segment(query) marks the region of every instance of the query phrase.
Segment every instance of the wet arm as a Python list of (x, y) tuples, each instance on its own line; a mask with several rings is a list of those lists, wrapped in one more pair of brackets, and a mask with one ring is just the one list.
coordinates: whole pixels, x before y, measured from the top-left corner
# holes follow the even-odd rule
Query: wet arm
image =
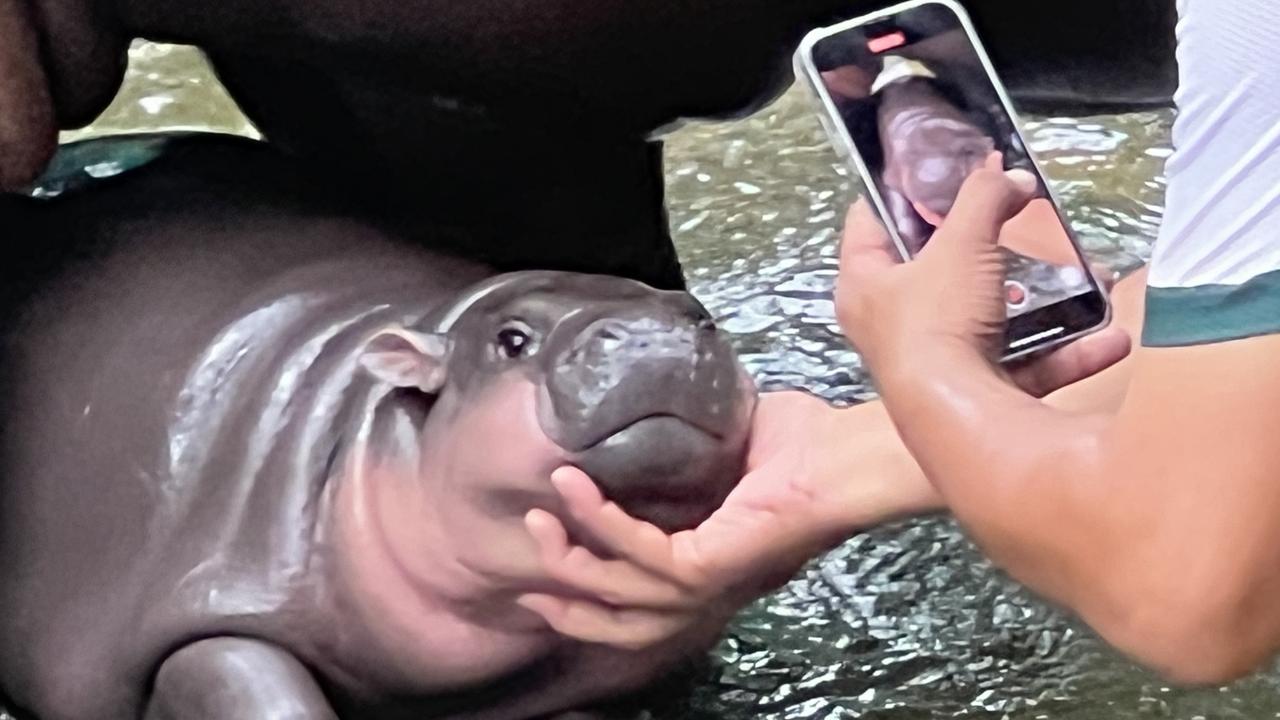
[[(884, 404), (876, 402), (835, 410), (819, 400), (796, 392), (766, 396), (757, 415), (749, 472), (719, 512), (696, 530), (671, 536), (631, 517), (604, 499), (589, 478), (570, 468), (552, 477), (577, 525), (609, 549), (615, 559), (602, 559), (570, 543), (567, 531), (557, 517), (536, 510), (527, 518), (549, 574), (573, 593), (524, 597), (522, 602), (562, 634), (585, 641), (632, 649), (650, 647), (694, 627), (723, 622), (706, 616), (734, 609), (788, 580), (805, 561), (852, 535), (887, 521), (943, 509), (942, 499), (902, 443)], [(1065, 388), (1047, 400), (1056, 407), (1111, 411), (1121, 403), (1127, 387), (1127, 361)], [(1140, 330), (1145, 272), (1121, 282), (1114, 294), (1117, 325), (1135, 336)], [(1089, 372), (1087, 361), (1063, 375), (1053, 371), (1051, 362), (1027, 367), (1023, 383), (1039, 388), (1054, 387)], [(1057, 369), (1071, 370), (1070, 362)]]
[[(810, 455), (809, 468), (817, 486), (830, 488), (827, 506), (832, 514), (830, 521), (841, 538), (896, 518), (942, 508), (944, 503), (925, 478), (923, 471), (904, 445), (884, 403), (877, 401), (842, 410), (826, 410), (811, 447), (822, 449)], [(1125, 400), (1133, 365), (1131, 357), (1095, 375), (1070, 385), (1045, 398), (1044, 405), (1066, 411), (1086, 413), (1115, 413)], [(1113, 324), (1129, 334), (1135, 345), (1142, 334), (1146, 272), (1144, 268), (1121, 280), (1112, 291)]]
[(1280, 643), (1280, 478), (1280, 444), (1274, 443), (1274, 409), (1280, 406), (1280, 374), (1267, 359), (1280, 354), (1280, 337), (1267, 337), (1200, 347), (1143, 350), (1134, 358), (1133, 381), (1121, 410), (1113, 414), (1066, 412), (1031, 399), (993, 375), (978, 357), (951, 356), (944, 374), (922, 366), (883, 374), (889, 409), (905, 441), (958, 518), (997, 563), (1036, 590), (1074, 610), (1118, 648), (1184, 682), (1215, 682), (1237, 677), (1267, 659)]
[(1280, 74), (1280, 8), (1266, 0), (1189, 0), (1179, 3), (1178, 51), (1181, 80), (1164, 222), (1153, 256), (1150, 285), (1160, 304), (1148, 307), (1147, 347), (1135, 355), (1124, 402), (1115, 412), (1062, 412), (1020, 394), (999, 378), (972, 349), (918, 354), (877, 374), (903, 438), (956, 514), (998, 562), (1025, 583), (1073, 609), (1116, 646), (1182, 681), (1213, 682), (1237, 677), (1260, 665), (1280, 646), (1280, 448), (1274, 430), (1280, 399), (1280, 315), (1280, 245), (1275, 234), (1280, 215)]

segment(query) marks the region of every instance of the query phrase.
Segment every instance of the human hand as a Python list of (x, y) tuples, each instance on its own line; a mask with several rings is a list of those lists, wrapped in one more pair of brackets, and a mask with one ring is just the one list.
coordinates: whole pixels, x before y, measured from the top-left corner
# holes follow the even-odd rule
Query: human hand
[[(526, 521), (540, 548), (545, 569), (567, 592), (523, 596), (519, 603), (543, 617), (558, 633), (584, 641), (635, 649), (655, 645), (712, 616), (723, 617), (792, 576), (805, 561), (858, 531), (887, 521), (941, 509), (941, 500), (902, 446), (882, 406), (873, 403), (840, 411), (799, 393), (765, 395), (757, 412), (746, 476), (722, 507), (697, 529), (671, 535), (633, 518), (603, 498), (588, 477), (570, 467), (559, 470), (553, 479), (574, 522), (613, 557), (606, 560), (571, 542), (561, 520), (544, 511), (532, 511)], [(1014, 368), (1008, 378), (1028, 393), (1041, 396), (1112, 364), (1128, 352), (1129, 337), (1120, 331), (1101, 333), (1046, 358)], [(864, 202), (851, 209), (842, 253), (844, 265), (870, 254), (885, 272), (898, 262), (887, 235)], [(970, 283), (980, 289), (982, 277), (996, 286), (997, 309), (969, 300), (977, 320), (965, 319), (956, 307), (949, 310), (970, 330), (954, 337), (981, 347), (993, 325), (1004, 325), (1003, 264), (997, 258), (996, 267)], [(836, 304), (865, 301), (842, 275)], [(969, 216), (969, 204), (985, 198), (968, 187), (951, 221)], [(995, 190), (1013, 195), (1003, 213), (1017, 213), (1017, 186)], [(937, 322), (932, 332), (948, 338), (955, 328)], [(990, 219), (991, 247), (1000, 222)], [(945, 295), (935, 303), (958, 302)], [(948, 247), (945, 234), (937, 247)]]
[(588, 477), (574, 468), (559, 469), (552, 478), (574, 523), (614, 557), (607, 560), (571, 543), (562, 521), (547, 512), (534, 511), (526, 518), (550, 577), (570, 591), (563, 595), (527, 595), (519, 603), (542, 616), (559, 633), (579, 640), (633, 649), (655, 645), (703, 622), (723, 622), (746, 603), (786, 582), (810, 559), (863, 528), (940, 508), (940, 499), (896, 441), (891, 423), (876, 404), (839, 411), (804, 393), (766, 393), (756, 413), (746, 475), (721, 508), (695, 530), (668, 535), (650, 524), (631, 518), (615, 504), (605, 500)]
[(1092, 375), (1116, 363), (1129, 353), (1131, 339), (1120, 328), (1109, 328), (1037, 360), (1006, 367), (997, 364), (1002, 353), (1007, 312), (1004, 296), (1005, 266), (997, 245), (1003, 226), (1027, 207), (1039, 187), (1033, 174), (1018, 169), (1003, 173), (986, 167), (972, 174), (962, 189), (954, 207), (926, 248), (911, 263), (902, 263), (874, 212), (861, 200), (852, 206), (847, 218), (841, 253), (841, 268), (835, 297), (841, 328), (858, 347), (875, 375), (893, 372), (921, 378), (959, 358), (978, 358), (1028, 393), (1038, 397)]

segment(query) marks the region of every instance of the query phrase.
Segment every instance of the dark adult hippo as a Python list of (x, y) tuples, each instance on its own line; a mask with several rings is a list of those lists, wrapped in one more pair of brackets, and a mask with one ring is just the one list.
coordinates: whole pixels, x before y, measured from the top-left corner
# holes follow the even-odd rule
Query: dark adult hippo
[[(622, 274), (668, 288), (682, 283), (665, 221), (660, 146), (649, 135), (679, 118), (733, 116), (761, 106), (790, 83), (790, 53), (807, 30), (887, 4), (887, 0), (530, 0), (222, 0), (216, 3), (152, 0), (0, 0), (0, 186), (15, 187), (30, 179), (53, 148), (55, 125), (75, 126), (93, 119), (119, 87), (128, 40), (138, 36), (205, 47), (225, 85), (271, 141), (324, 172), (339, 176), (407, 236), (491, 261), (504, 268), (535, 266)], [(1049, 3), (1014, 0), (966, 0), (995, 60), (1022, 109), (1081, 112), (1168, 104), (1175, 86), (1174, 0), (1083, 0)]]
[(150, 164), (50, 200), (0, 198), (7, 294), (0, 361), (4, 413), (0, 453), (0, 686), (18, 708), (44, 720), (352, 718), (528, 718), (555, 715), (636, 689), (713, 643), (722, 621), (653, 652), (623, 653), (566, 641), (513, 602), (520, 593), (549, 588), (521, 519), (531, 508), (557, 509), (548, 474), (566, 461), (584, 466), (624, 507), (669, 529), (692, 527), (719, 505), (740, 475), (756, 392), (704, 309), (692, 297), (617, 278), (550, 272), (504, 274), (431, 253), (344, 212), (339, 188), (332, 195), (252, 142), (182, 140)]

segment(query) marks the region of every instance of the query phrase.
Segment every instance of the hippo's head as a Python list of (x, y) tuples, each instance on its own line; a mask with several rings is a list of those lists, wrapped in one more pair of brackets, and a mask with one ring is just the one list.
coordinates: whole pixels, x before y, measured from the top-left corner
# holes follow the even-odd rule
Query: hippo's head
[(985, 163), (996, 149), (995, 140), (937, 90), (929, 80), (918, 77), (894, 82), (882, 91), (885, 97), (880, 139), (886, 151), (886, 180), (919, 209), (927, 214), (945, 217), (951, 210), (965, 180)]
[(563, 464), (575, 464), (594, 478), (606, 495), (634, 515), (670, 531), (696, 526), (721, 504), (742, 473), (756, 390), (704, 307), (686, 293), (658, 291), (640, 283), (614, 277), (552, 272), (524, 272), (502, 275), (471, 288), (419, 328), (389, 328), (374, 339), (363, 359), (364, 366), (383, 381), (422, 392), (432, 403), (423, 420), (423, 461), (455, 486), (465, 483), (468, 496), (491, 516), (519, 519), (529, 508), (556, 502), (548, 481), (550, 471)]
[(898, 157), (904, 166), (901, 178), (903, 194), (919, 206), (938, 216), (946, 216), (951, 210), (965, 180), (983, 165), (995, 149), (994, 141), (974, 125), (964, 121), (947, 118), (934, 118), (918, 123), (903, 140)]

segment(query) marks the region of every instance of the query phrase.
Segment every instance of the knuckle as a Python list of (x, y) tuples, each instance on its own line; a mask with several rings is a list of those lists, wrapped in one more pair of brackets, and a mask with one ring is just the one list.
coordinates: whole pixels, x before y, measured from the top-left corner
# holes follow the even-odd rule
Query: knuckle
[(977, 189), (989, 189), (1002, 188), (1008, 185), (1008, 180), (1004, 173), (985, 168), (982, 168), (972, 173), (968, 180), (968, 184)]
[(1013, 186), (1005, 174), (989, 169), (980, 169), (970, 176), (962, 189), (962, 194), (966, 194), (972, 197), (987, 197), (1007, 195)]

